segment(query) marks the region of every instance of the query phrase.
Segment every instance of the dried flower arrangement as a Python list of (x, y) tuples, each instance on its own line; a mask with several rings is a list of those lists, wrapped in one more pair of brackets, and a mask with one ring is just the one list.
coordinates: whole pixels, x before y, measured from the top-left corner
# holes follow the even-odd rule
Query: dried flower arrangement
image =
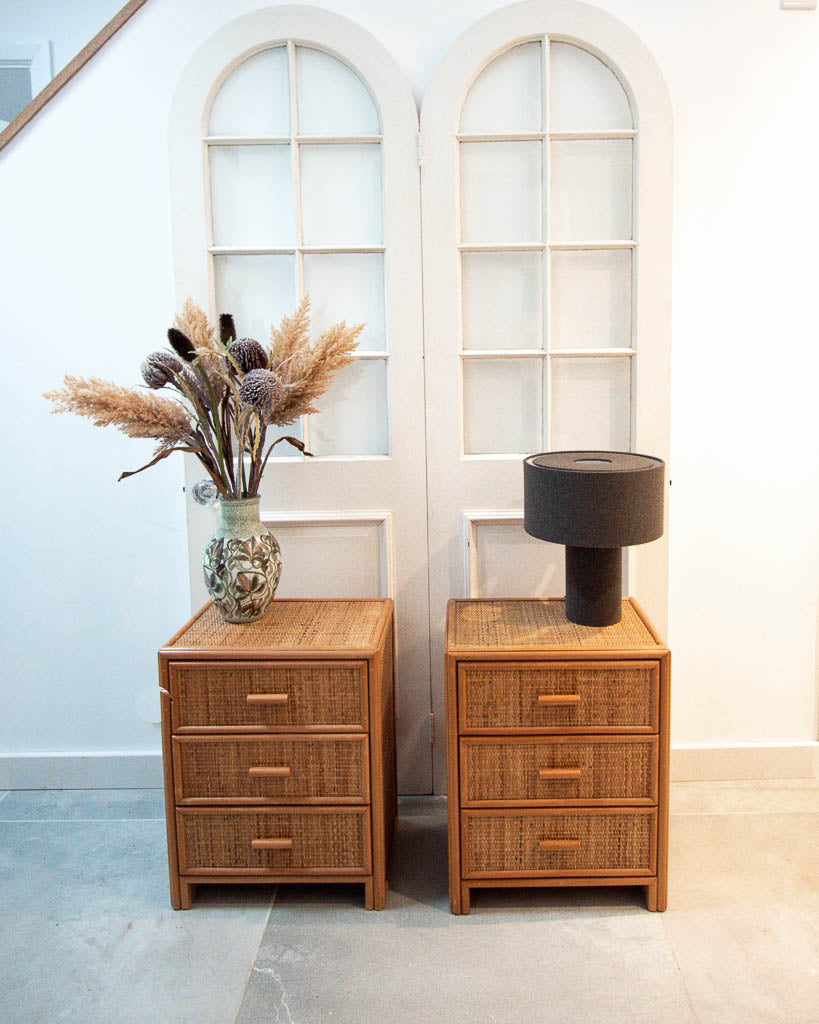
[(53, 413), (72, 412), (92, 419), (97, 426), (114, 426), (130, 437), (156, 439), (159, 443), (152, 460), (140, 469), (120, 474), (120, 480), (155, 465), (176, 450), (196, 455), (223, 498), (248, 498), (257, 496), (261, 478), (272, 449), (284, 440), (309, 455), (301, 441), (293, 437), (280, 437), (265, 450), (265, 436), (269, 425), (286, 426), (305, 414), (318, 412), (313, 402), (327, 390), (336, 371), (349, 364), (363, 324), (348, 327), (343, 321), (330, 327), (312, 344), (309, 337), (310, 317), (309, 297), (305, 297), (292, 317), (284, 317), (279, 328), (271, 328), (271, 346), (267, 349), (255, 339), (238, 338), (231, 315), (220, 315), (218, 333), (198, 306), (189, 299), (167, 334), (172, 350), (154, 351), (141, 366), (142, 378), (151, 392), (168, 387), (179, 397), (168, 398), (94, 378), (64, 377), (64, 387), (43, 394), (53, 405)]

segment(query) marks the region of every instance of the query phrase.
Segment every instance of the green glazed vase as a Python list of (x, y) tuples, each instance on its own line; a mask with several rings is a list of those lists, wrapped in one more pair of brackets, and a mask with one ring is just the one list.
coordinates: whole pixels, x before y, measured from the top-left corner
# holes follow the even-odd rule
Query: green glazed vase
[(204, 552), (203, 565), (205, 584), (212, 599), (226, 621), (236, 623), (248, 623), (263, 616), (272, 602), (281, 576), (282, 564), (281, 552), (277, 540), (261, 521), (259, 511), (260, 497), (243, 499), (221, 499), (221, 521)]

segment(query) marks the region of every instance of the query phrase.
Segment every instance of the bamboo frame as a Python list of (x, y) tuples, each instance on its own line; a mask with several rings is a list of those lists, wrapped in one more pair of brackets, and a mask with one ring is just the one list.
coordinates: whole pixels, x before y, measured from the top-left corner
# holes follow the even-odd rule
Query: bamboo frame
[[(395, 761), (388, 770), (384, 752), (394, 746), (394, 639), (392, 599), (383, 599), (371, 645), (295, 650), (284, 648), (186, 646), (180, 641), (210, 605), (206, 605), (183, 626), (159, 652), (159, 679), (161, 688), (163, 759), (171, 905), (176, 909), (189, 909), (192, 904), (196, 885), (204, 883), (356, 882), (363, 885), (366, 909), (382, 909), (386, 903), (387, 875), (397, 807)], [(185, 699), (174, 679), (174, 666), (193, 664), (207, 676), (208, 668), (229, 667), (297, 668), (351, 666), (360, 671), (362, 710), (361, 726), (325, 724), (313, 728), (247, 725), (187, 726), (175, 727), (177, 705)], [(352, 742), (363, 744), (362, 794), (354, 798), (317, 797), (307, 798), (243, 798), (227, 793), (213, 797), (184, 797), (180, 750), (184, 745), (195, 743), (228, 744), (277, 741)], [(185, 843), (186, 821), (205, 822), (209, 816), (235, 815), (339, 814), (362, 818), (365, 863), (359, 868), (340, 868), (332, 863), (307, 870), (221, 865), (206, 867), (188, 864)], [(387, 673), (387, 643), (391, 645), (392, 672)], [(218, 688), (213, 699), (218, 702)]]
[[(445, 664), (450, 906), (454, 914), (469, 914), (472, 888), (521, 886), (543, 887), (631, 885), (643, 887), (647, 909), (660, 912), (667, 907), (668, 813), (670, 697), (670, 652), (635, 599), (628, 599), (651, 638), (653, 645), (640, 648), (605, 646), (604, 638), (597, 648), (546, 642), (503, 649), (486, 645), (455, 646), (455, 620), (460, 599), (448, 602)], [(460, 695), (462, 669), (484, 667), (487, 671), (511, 669), (584, 666), (605, 673), (638, 666), (651, 667), (653, 722), (645, 729), (628, 725), (619, 731), (605, 726), (602, 734), (591, 728), (535, 728), (464, 730)], [(470, 749), (485, 744), (526, 745), (619, 743), (648, 743), (651, 747), (651, 793), (646, 797), (627, 799), (619, 797), (572, 800), (567, 798), (468, 800), (465, 789)], [(466, 855), (469, 839), (467, 827), (470, 818), (535, 816), (541, 818), (607, 814), (649, 816), (651, 820), (648, 851), (649, 867), (615, 868), (602, 864), (592, 868), (467, 871)], [(472, 599), (469, 604), (497, 599)], [(569, 849), (568, 841), (561, 838), (562, 848)]]

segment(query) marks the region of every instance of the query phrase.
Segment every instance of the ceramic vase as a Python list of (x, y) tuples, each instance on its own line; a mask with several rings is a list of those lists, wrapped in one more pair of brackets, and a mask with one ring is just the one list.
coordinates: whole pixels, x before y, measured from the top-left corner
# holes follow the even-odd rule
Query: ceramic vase
[(244, 623), (253, 621), (264, 615), (273, 600), (281, 574), (282, 560), (278, 542), (261, 521), (259, 511), (260, 497), (243, 499), (221, 499), (221, 521), (204, 552), (203, 567), (206, 586), (212, 599), (227, 622)]

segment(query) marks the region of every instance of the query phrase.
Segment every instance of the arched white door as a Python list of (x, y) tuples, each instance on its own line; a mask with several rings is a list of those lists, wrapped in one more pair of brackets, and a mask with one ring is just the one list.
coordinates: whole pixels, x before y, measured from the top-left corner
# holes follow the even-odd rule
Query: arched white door
[[(563, 549), (530, 539), (522, 529), (522, 457), (534, 452), (577, 448), (644, 451), (668, 459), (668, 418), (671, 119), (665, 84), (648, 52), (625, 26), (592, 7), (555, 0), (533, 0), (497, 11), (468, 30), (446, 55), (425, 95), (421, 116), (431, 633), (433, 708), (443, 722), (443, 632), (446, 601), (453, 596), (551, 596), (564, 594)], [(627, 585), (662, 629), (666, 620), (667, 544), (662, 540), (630, 554)], [(444, 737), (441, 729), (434, 756), (435, 791), (445, 789)]]
[[(285, 562), (279, 596), (389, 596), (395, 598), (399, 734), (399, 782), (402, 793), (431, 791), (430, 706), (419, 179), (417, 159), (417, 109), (405, 78), (377, 41), (347, 20), (315, 8), (283, 7), (254, 12), (228, 24), (201, 48), (186, 69), (176, 94), (171, 121), (171, 160), (178, 303), (190, 296), (217, 313), (233, 312), (239, 335), (267, 339), (270, 325), (292, 311), (305, 291), (311, 294), (315, 331), (337, 320), (367, 323), (354, 364), (340, 373), (320, 404), (321, 412), (282, 432), (299, 434), (316, 457), (309, 460), (279, 445), (261, 485), (261, 515), (279, 539)], [(200, 556), (219, 516), (215, 508), (202, 509), (188, 498), (188, 530), (193, 604), (205, 602)], [(202, 473), (191, 460), (187, 467), (188, 494)]]

